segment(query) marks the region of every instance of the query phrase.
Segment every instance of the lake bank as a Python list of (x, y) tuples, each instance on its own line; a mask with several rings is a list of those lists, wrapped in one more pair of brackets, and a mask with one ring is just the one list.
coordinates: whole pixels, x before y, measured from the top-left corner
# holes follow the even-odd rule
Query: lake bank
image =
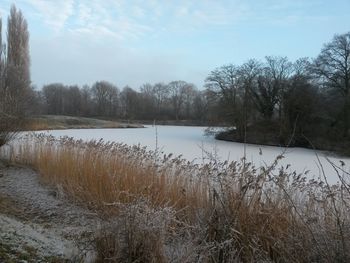
[(300, 135), (297, 136), (292, 134), (286, 139), (281, 139), (279, 134), (274, 129), (268, 128), (270, 129), (249, 129), (243, 139), (241, 137), (235, 129), (221, 131), (215, 134), (215, 138), (219, 140), (232, 142), (236, 142), (243, 143), (244, 141), (249, 144), (283, 147), (297, 147), (314, 150), (324, 151), (328, 151), (330, 156), (331, 155), (347, 158), (350, 158), (350, 142), (344, 141), (330, 140), (322, 137), (310, 138)]
[(143, 125), (136, 123), (119, 122), (115, 121), (105, 120), (92, 118), (78, 117), (69, 116), (53, 115), (42, 115), (38, 116), (34, 116), (28, 119), (26, 122), (25, 130), (31, 130), (29, 131), (38, 130), (56, 130), (61, 129), (59, 130), (66, 129), (92, 129), (115, 128), (143, 128)]

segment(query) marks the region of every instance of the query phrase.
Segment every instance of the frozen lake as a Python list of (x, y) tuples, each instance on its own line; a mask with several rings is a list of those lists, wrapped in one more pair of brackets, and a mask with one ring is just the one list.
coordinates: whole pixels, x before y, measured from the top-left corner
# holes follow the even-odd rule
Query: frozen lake
[[(207, 156), (205, 152), (209, 152), (216, 155), (222, 160), (240, 160), (244, 155), (244, 144), (240, 143), (220, 141), (214, 139), (213, 136), (204, 136), (205, 127), (156, 126), (158, 127), (147, 126), (143, 129), (86, 129), (56, 130), (44, 132), (57, 137), (64, 136), (68, 136), (83, 140), (98, 139), (102, 138), (105, 141), (112, 141), (125, 143), (129, 145), (139, 144), (146, 147), (150, 150), (156, 150), (156, 141), (158, 141), (158, 148), (165, 153), (172, 153), (176, 155), (181, 155), (190, 161), (201, 162), (205, 162)], [(286, 157), (279, 162), (279, 166), (290, 164), (289, 170), (299, 172), (310, 170), (309, 177), (317, 179), (321, 174), (321, 168), (316, 156), (315, 151), (301, 148), (288, 148), (284, 155)], [(264, 165), (269, 165), (273, 162), (275, 158), (283, 152), (286, 148), (278, 147), (254, 145), (246, 144), (246, 158), (257, 166)], [(326, 159), (326, 152), (317, 151), (328, 181), (331, 183), (335, 183), (339, 180), (333, 168)], [(340, 160), (345, 163), (343, 169), (349, 172), (350, 164), (350, 158), (339, 158), (327, 156), (336, 166), (340, 166)]]

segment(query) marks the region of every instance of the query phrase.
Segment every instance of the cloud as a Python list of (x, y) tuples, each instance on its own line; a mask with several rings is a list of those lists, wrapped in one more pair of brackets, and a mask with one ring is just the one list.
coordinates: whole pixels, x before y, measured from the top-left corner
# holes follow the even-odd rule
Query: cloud
[(77, 14), (78, 18), (78, 22), (80, 26), (82, 26), (86, 25), (86, 24), (93, 15), (93, 11), (91, 7), (83, 3), (79, 3), (78, 8)]
[(192, 0), (166, 1), (155, 0), (134, 2), (107, 0), (102, 1), (94, 0), (23, 0), (35, 10), (36, 16), (43, 20), (48, 27), (55, 33), (69, 33), (95, 35), (97, 37), (112, 37), (119, 41), (128, 40), (137, 40), (151, 33), (167, 32), (180, 34), (205, 29), (211, 27), (233, 26), (246, 21), (283, 21), (287, 22), (300, 20), (299, 14), (291, 13), (291, 10), (300, 9), (305, 5), (300, 0), (262, 1), (258, 3), (250, 1), (235, 0), (231, 1), (213, 1), (209, 0), (197, 1)]
[(231, 4), (224, 1), (186, 1), (182, 0), (174, 2), (157, 0), (141, 2), (137, 4), (132, 4), (122, 1), (100, 1), (94, 0), (87, 2), (79, 0), (76, 9), (77, 14), (75, 17), (77, 26), (74, 26), (69, 30), (79, 32), (92, 32), (93, 28), (97, 28), (101, 27), (106, 28), (108, 32), (114, 32), (119, 39), (129, 39), (127, 38), (137, 39), (151, 32), (162, 30), (164, 28), (169, 32), (175, 31), (177, 32), (200, 29), (212, 25), (217, 26), (226, 25), (237, 19), (241, 15), (242, 11), (241, 4), (237, 3), (233, 9)]
[(113, 37), (118, 40), (133, 39), (137, 39), (141, 37), (145, 34), (151, 31), (151, 27), (144, 23), (139, 22), (138, 19), (141, 19), (145, 15), (145, 11), (140, 6), (129, 6), (128, 10), (121, 2), (109, 1), (94, 1), (84, 2), (79, 0), (75, 10), (77, 15), (72, 18), (73, 22), (69, 26), (69, 32), (77, 34), (89, 34), (90, 36), (94, 35), (96, 37)]
[(145, 10), (141, 7), (137, 5), (136, 5), (132, 7), (132, 15), (136, 17), (137, 18), (143, 18), (145, 15)]
[(44, 22), (56, 32), (61, 31), (64, 27), (69, 17), (73, 15), (74, 9), (74, 0), (58, 0), (60, 1), (54, 0), (26, 0), (27, 3), (34, 8), (38, 17), (44, 20)]
[[(111, 0), (21, 0), (34, 10), (34, 15), (45, 23), (54, 33), (73, 32), (80, 34), (89, 34), (94, 33), (101, 36), (106, 35), (120, 40), (129, 38), (138, 39), (151, 32), (164, 30), (169, 33), (174, 32), (178, 33), (205, 29), (209, 27), (235, 26), (244, 22), (265, 22), (276, 23), (280, 22), (289, 23), (297, 23), (312, 18), (309, 11), (316, 5), (320, 5), (318, 0), (264, 0), (260, 1), (250, 0), (204, 0), (200, 1), (190, 0), (167, 1), (161, 0), (135, 1)], [(8, 4), (8, 0), (2, 0)], [(0, 3), (0, 7), (4, 8)]]
[(272, 1), (267, 5), (262, 2), (251, 7), (253, 21), (257, 23), (265, 24), (267, 26), (273, 25), (274, 26), (283, 26), (302, 25), (306, 23), (311, 23), (324, 22), (328, 19), (331, 19), (330, 15), (318, 14), (317, 11), (322, 4), (319, 0), (310, 0), (306, 1), (302, 0), (281, 0), (279, 1)]

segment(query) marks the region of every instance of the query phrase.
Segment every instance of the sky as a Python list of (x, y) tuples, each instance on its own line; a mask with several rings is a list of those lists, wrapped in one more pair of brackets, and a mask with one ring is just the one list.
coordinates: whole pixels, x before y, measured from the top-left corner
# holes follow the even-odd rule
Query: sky
[(111, 82), (121, 88), (127, 85), (137, 90), (144, 83), (168, 82), (175, 80), (183, 80), (193, 83), (201, 90), (208, 73), (218, 67), (231, 63), (239, 65), (251, 58), (263, 60), (266, 55), (286, 56), (292, 61), (302, 57), (316, 57), (324, 44), (330, 41), (335, 34), (350, 32), (350, 0), (190, 0), (33, 0), (0, 0), (0, 15), (5, 25), (11, 4), (15, 4), (22, 12), (28, 23), (30, 36), (31, 71), (32, 83), (39, 88), (46, 84), (58, 82), (69, 85), (91, 85), (96, 81), (105, 80)]

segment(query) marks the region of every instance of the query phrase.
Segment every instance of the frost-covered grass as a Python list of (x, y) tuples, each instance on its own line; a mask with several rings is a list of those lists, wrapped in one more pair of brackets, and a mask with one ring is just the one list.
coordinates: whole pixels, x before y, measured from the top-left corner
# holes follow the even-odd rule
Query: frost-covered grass
[(291, 172), (287, 167), (276, 168), (283, 155), (279, 155), (272, 163), (258, 167), (244, 159), (231, 162), (219, 162), (214, 158), (204, 164), (194, 164), (178, 157), (162, 156), (145, 148), (101, 141), (92, 141), (86, 142), (69, 138), (56, 139), (50, 136), (36, 135), (38, 136), (20, 140), (14, 146), (2, 149), (2, 156), (14, 162), (30, 165), (39, 171), (44, 182), (60, 187), (74, 199), (96, 211), (104, 218), (106, 223), (96, 235), (95, 242), (100, 262), (119, 262), (125, 260), (141, 262), (229, 262), (236, 261), (327, 262), (346, 262), (350, 260), (350, 184), (342, 167), (335, 167), (338, 172), (340, 184), (332, 186), (326, 182), (327, 174), (323, 174), (325, 181), (308, 180), (305, 173), (301, 174)]

